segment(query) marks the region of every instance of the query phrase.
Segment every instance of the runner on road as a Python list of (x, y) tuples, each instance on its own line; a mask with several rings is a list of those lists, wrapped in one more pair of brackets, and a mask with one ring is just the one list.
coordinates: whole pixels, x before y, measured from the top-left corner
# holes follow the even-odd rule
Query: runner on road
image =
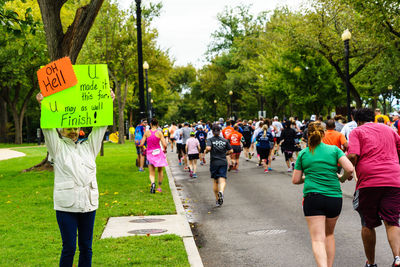
[(268, 173), (269, 169), (268, 170), (269, 159), (271, 147), (271, 142), (273, 145), (273, 137), (272, 133), (268, 131), (269, 126), (266, 124), (262, 126), (262, 131), (260, 131), (256, 138), (257, 144), (257, 152), (264, 168), (264, 173)]
[(173, 149), (176, 142), (175, 136), (175, 132), (177, 129), (176, 123), (174, 121), (169, 129), (170, 138), (171, 148), (171, 152), (173, 152)]
[(250, 158), (251, 160), (251, 154), (249, 150), (251, 145), (251, 140), (254, 130), (252, 126), (248, 124), (248, 120), (244, 120), (242, 130), (243, 128), (243, 135), (244, 141), (243, 145), (244, 155), (247, 162)]
[(198, 140), (200, 144), (199, 159), (200, 157), (200, 164), (203, 165), (206, 163), (205, 156), (206, 143), (207, 137), (207, 133), (203, 130), (203, 126), (201, 125), (199, 125), (196, 133), (196, 137)]
[(228, 171), (233, 169), (238, 173), (240, 155), (242, 150), (242, 148), (241, 144), (244, 140), (242, 135), (239, 131), (239, 128), (236, 124), (234, 127), (234, 131), (231, 133), (229, 138), (230, 144), (233, 150), (233, 152), (231, 155), (231, 167), (230, 165)]
[(215, 180), (213, 180), (213, 190), (215, 195), (216, 201), (216, 206), (219, 207), (223, 204), (224, 195), (224, 191), (226, 184), (228, 163), (226, 157), (234, 152), (233, 151), (228, 141), (220, 136), (220, 128), (218, 125), (214, 125), (212, 130), (214, 135), (213, 137), (207, 140), (206, 153), (210, 152), (210, 168), (211, 178)]
[(374, 121), (374, 114), (372, 110), (364, 108), (356, 111), (355, 118), (358, 126), (350, 133), (349, 142), (348, 157), (356, 167), (356, 171), (358, 178), (353, 203), (354, 208), (358, 211), (361, 218), (362, 228), (361, 233), (367, 262), (365, 266), (377, 266), (375, 263), (375, 249), (376, 237), (375, 228), (381, 225), (383, 220), (386, 230), (389, 243), (394, 257), (393, 266), (400, 266), (400, 167), (399, 163), (400, 143), (400, 136), (389, 127), (383, 124), (377, 123), (370, 123)]
[(193, 130), (189, 127), (189, 123), (185, 121), (184, 126), (181, 131), (182, 141), (182, 146), (184, 162), (184, 170), (188, 170), (190, 171), (188, 167), (188, 161), (186, 151), (186, 143), (189, 138), (190, 138), (190, 134), (192, 131)]
[[(338, 163), (342, 166), (345, 172), (340, 181), (344, 182), (345, 180), (350, 179), (354, 168), (343, 152), (338, 147), (327, 145), (321, 142), (324, 135), (324, 129), (320, 122), (309, 123), (308, 130), (308, 147), (302, 150), (299, 154), (292, 177), (292, 184), (300, 184), (304, 183), (303, 194), (303, 210), (308, 226), (311, 238), (313, 251), (317, 266), (332, 267), (333, 265), (335, 253), (335, 246), (334, 229), (342, 208), (342, 193), (337, 173), (336, 172)], [(302, 177), (305, 173), (305, 178)]]
[(186, 154), (188, 155), (189, 163), (190, 177), (197, 178), (197, 173), (196, 175), (197, 167), (197, 161), (199, 158), (200, 145), (199, 140), (195, 138), (195, 132), (191, 132), (190, 134), (190, 138), (187, 140), (186, 145)]

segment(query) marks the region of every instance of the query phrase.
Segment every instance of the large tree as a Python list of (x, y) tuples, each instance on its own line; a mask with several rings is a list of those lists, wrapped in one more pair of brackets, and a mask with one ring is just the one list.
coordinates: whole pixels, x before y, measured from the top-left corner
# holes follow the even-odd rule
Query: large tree
[[(84, 42), (104, 1), (105, 0), (91, 0), (89, 4), (78, 7), (73, 21), (64, 34), (63, 25), (60, 17), (61, 9), (68, 0), (61, 0), (57, 1), (49, 0), (38, 0), (47, 41), (47, 48), (51, 61), (53, 61), (66, 56), (70, 57), (72, 63), (75, 63)], [(42, 162), (35, 166), (24, 171), (29, 171), (35, 169), (53, 169), (48, 160), (48, 152), (46, 157)]]

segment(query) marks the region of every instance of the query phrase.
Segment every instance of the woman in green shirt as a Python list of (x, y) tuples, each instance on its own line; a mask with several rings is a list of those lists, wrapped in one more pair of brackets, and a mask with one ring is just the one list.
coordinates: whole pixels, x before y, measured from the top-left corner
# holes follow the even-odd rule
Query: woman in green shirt
[[(308, 129), (308, 147), (304, 149), (299, 153), (292, 178), (293, 184), (304, 184), (303, 192), (304, 196), (303, 210), (308, 226), (312, 242), (312, 248), (318, 267), (329, 267), (333, 266), (335, 251), (334, 229), (342, 207), (342, 194), (339, 180), (343, 182), (348, 179), (351, 180), (354, 168), (352, 164), (338, 147), (324, 144), (321, 141), (324, 136), (324, 129), (320, 122), (314, 122), (309, 124)], [(338, 163), (344, 168), (344, 174), (339, 177), (336, 172)]]

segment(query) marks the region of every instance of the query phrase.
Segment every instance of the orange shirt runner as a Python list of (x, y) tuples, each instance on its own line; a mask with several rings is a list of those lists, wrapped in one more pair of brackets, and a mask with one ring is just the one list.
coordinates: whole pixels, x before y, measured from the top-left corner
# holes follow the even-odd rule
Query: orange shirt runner
[(233, 146), (239, 146), (241, 145), (242, 135), (242, 134), (236, 131), (233, 131), (230, 136), (229, 138), (230, 142), (230, 145)]
[(233, 131), (234, 133), (234, 128), (230, 126), (228, 126), (222, 130), (223, 137), (226, 139), (230, 139), (229, 138), (232, 133)]
[(330, 145), (334, 145), (341, 149), (342, 149), (342, 147), (347, 141), (344, 135), (341, 133), (337, 131), (333, 130), (327, 130), (323, 139), (322, 140), (323, 143)]

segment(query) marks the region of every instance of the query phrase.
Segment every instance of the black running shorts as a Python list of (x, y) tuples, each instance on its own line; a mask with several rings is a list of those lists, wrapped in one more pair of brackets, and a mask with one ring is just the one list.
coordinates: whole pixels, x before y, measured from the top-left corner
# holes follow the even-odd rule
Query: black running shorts
[(194, 160), (197, 159), (195, 160), (199, 159), (199, 154), (197, 153), (195, 154), (188, 154), (188, 159), (190, 160)]
[(247, 139), (245, 139), (245, 141), (243, 145), (244, 148), (250, 148), (251, 144), (251, 138)]
[(229, 166), (225, 165), (215, 166), (211, 164), (210, 163), (210, 168), (211, 178), (215, 179), (222, 178), (227, 178), (227, 167)]
[(268, 160), (268, 155), (269, 157), (270, 150), (269, 148), (265, 148), (257, 147), (257, 152), (260, 157), (261, 160), (265, 159)]
[(242, 150), (242, 149), (240, 145), (238, 146), (236, 146), (232, 145), (233, 153), (236, 154), (240, 154)]
[(325, 216), (328, 218), (334, 218), (340, 215), (342, 207), (342, 198), (336, 197), (330, 197), (317, 193), (308, 193), (304, 199), (303, 208), (304, 216)]

